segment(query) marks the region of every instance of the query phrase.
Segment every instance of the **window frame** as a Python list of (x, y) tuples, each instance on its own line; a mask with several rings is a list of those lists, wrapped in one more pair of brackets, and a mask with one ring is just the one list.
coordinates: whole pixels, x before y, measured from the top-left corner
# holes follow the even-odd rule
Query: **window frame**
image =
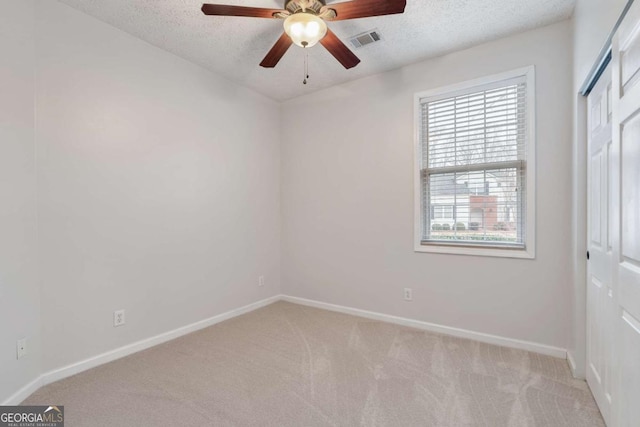
[[(414, 94), (414, 251), (418, 252), (516, 258), (535, 259), (536, 223), (536, 111), (535, 66), (530, 66), (417, 93)], [(527, 123), (526, 142), (526, 158), (524, 162), (526, 193), (525, 222), (524, 226), (525, 240), (523, 247), (507, 247), (498, 245), (476, 244), (470, 244), (466, 242), (430, 242), (426, 243), (422, 241), (423, 224), (425, 220), (422, 196), (422, 107), (423, 100), (428, 99), (432, 101), (485, 90), (505, 84), (510, 80), (523, 77), (526, 82), (526, 119)]]

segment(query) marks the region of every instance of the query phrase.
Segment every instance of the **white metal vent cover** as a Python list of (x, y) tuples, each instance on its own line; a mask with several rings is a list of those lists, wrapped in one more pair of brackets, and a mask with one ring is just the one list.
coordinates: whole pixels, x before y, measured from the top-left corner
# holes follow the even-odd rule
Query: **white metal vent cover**
[(349, 39), (350, 43), (356, 48), (359, 48), (372, 43), (379, 42), (382, 38), (380, 32), (376, 29), (374, 29), (354, 36)]

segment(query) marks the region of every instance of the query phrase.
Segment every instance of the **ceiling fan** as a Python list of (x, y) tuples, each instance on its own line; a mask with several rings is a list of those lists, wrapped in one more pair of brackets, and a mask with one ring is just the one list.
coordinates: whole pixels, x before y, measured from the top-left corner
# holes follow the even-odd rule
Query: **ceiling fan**
[(227, 5), (203, 4), (202, 12), (206, 15), (252, 17), (263, 18), (284, 19), (284, 32), (259, 65), (269, 68), (275, 67), (291, 45), (295, 44), (304, 48), (309, 48), (319, 42), (347, 69), (355, 66), (361, 61), (349, 49), (327, 26), (325, 21), (335, 21), (378, 16), (403, 13), (406, 5), (406, 0), (355, 0), (331, 4), (327, 6), (325, 0), (285, 0), (284, 9), (273, 9)]

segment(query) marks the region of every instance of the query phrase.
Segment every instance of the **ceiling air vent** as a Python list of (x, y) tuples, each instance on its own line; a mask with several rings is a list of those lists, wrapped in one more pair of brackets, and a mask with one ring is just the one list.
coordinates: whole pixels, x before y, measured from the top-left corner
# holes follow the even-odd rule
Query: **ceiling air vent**
[(378, 30), (373, 30), (357, 35), (349, 39), (351, 43), (355, 48), (359, 48), (381, 40), (381, 36)]

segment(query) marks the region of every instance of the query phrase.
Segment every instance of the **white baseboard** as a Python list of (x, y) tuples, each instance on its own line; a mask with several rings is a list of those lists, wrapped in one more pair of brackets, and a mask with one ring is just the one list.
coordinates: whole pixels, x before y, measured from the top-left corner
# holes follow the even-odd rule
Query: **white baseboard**
[(576, 365), (573, 357), (570, 351), (567, 351), (567, 361), (570, 369), (574, 377), (575, 377), (576, 367)]
[(271, 297), (194, 323), (121, 347), (61, 368), (42, 374), (43, 385), (45, 385), (109, 362), (149, 348), (163, 343), (232, 318), (252, 311), (278, 301), (280, 297), (276, 295)]
[(579, 379), (585, 380), (586, 376), (584, 372), (580, 369), (578, 367), (575, 361), (575, 358), (573, 354), (569, 349), (567, 352), (567, 360), (572, 374), (574, 378)]
[(514, 339), (478, 332), (446, 326), (395, 316), (348, 307), (322, 302), (291, 296), (283, 295), (281, 299), (289, 302), (313, 307), (357, 316), (375, 320), (397, 324), (423, 330), (469, 339), (486, 343), (529, 351), (564, 359), (567, 359), (567, 350), (560, 348), (532, 342)]
[(280, 300), (280, 296), (276, 295), (224, 313), (148, 338), (86, 359), (45, 373), (24, 387), (9, 398), (1, 405), (17, 405), (38, 389), (43, 386), (79, 373), (163, 343), (232, 318), (271, 304)]
[(17, 405), (33, 393), (39, 389), (42, 385), (42, 375), (41, 375), (23, 387), (15, 393), (0, 404), (2, 406), (13, 405)]
[[(151, 337), (86, 359), (45, 373), (26, 385), (4, 401), (1, 405), (17, 405), (38, 389), (43, 386), (93, 368), (163, 343), (218, 323), (247, 313), (281, 300), (293, 303), (401, 325), (429, 331), (478, 341), (501, 346), (525, 350), (565, 359), (569, 356), (567, 350), (542, 344), (503, 337), (446, 326), (343, 306), (286, 295), (276, 295), (236, 309)], [(575, 365), (571, 357), (569, 362), (573, 370)]]

